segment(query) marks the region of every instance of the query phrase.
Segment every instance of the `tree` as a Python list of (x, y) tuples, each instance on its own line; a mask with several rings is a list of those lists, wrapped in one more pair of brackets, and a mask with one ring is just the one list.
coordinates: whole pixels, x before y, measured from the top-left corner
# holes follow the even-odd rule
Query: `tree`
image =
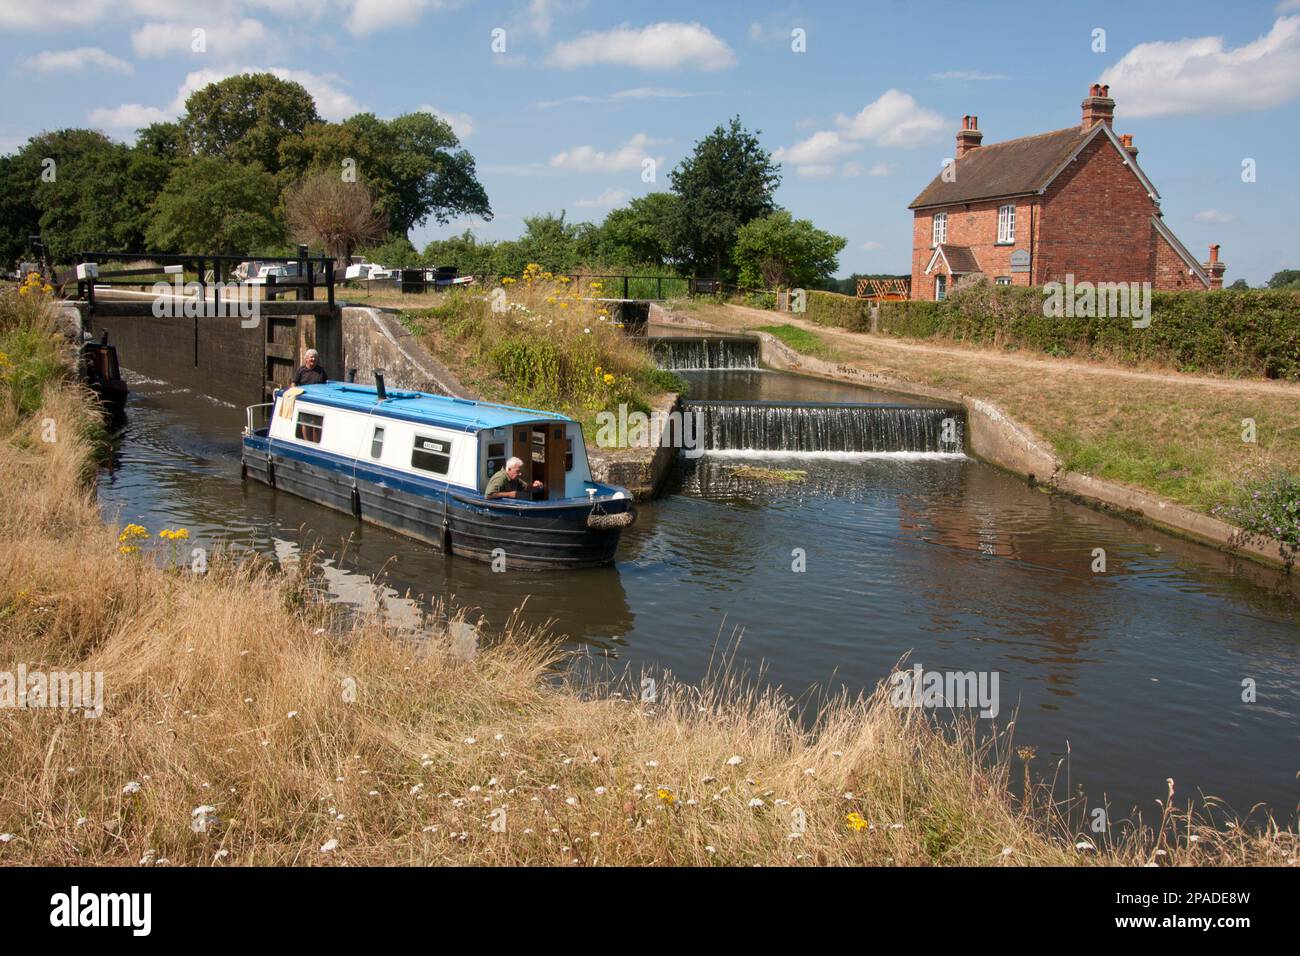
[(1242, 279), (1238, 279), (1227, 288), (1234, 290), (1245, 290), (1250, 288), (1246, 280)]
[(738, 230), (734, 258), (739, 267), (739, 283), (750, 288), (808, 287), (833, 274), (838, 267), (837, 255), (847, 244), (847, 239), (817, 229), (810, 220), (794, 220), (788, 211), (782, 210), (767, 216), (752, 220)]
[(177, 166), (151, 206), (146, 239), (152, 251), (176, 253), (251, 254), (265, 250), (283, 241), (285, 231), (275, 212), (279, 191), (274, 177), (256, 165), (244, 166), (213, 157), (196, 157)]
[(422, 260), (427, 264), (434, 266), (456, 266), (461, 274), (479, 275), (492, 273), (492, 259), (496, 244), (490, 242), (480, 243), (470, 230), (466, 230), (460, 235), (445, 239), (431, 241), (425, 248), (422, 254)]
[(679, 217), (680, 198), (675, 194), (668, 192), (655, 192), (632, 200), (627, 206), (612, 210), (606, 217), (595, 239), (594, 257), (609, 265), (644, 265), (665, 266), (677, 260), (678, 252), (672, 237)]
[(376, 212), (371, 192), (364, 183), (344, 181), (339, 174), (321, 171), (310, 174), (288, 191), (284, 204), (286, 224), (296, 241), (323, 247), (330, 256), (345, 263), (349, 261), (355, 249), (364, 244), (381, 240), (387, 233), (387, 221)]
[(1300, 270), (1292, 269), (1287, 269), (1275, 273), (1268, 281), (1267, 286), (1272, 289), (1287, 288), (1294, 286), (1300, 286)]
[(259, 163), (264, 170), (274, 173), (280, 169), (280, 145), (285, 140), (301, 134), (311, 124), (319, 121), (314, 100), (309, 92), (298, 83), (281, 79), (268, 72), (233, 76), (197, 90), (185, 101), (186, 113), (179, 122), (189, 146), (196, 155), (223, 158), (239, 164)]
[(391, 268), (403, 268), (420, 265), (420, 257), (412, 244), (405, 237), (391, 238), (382, 244), (365, 248), (362, 253), (366, 261), (379, 264)]
[(385, 121), (365, 112), (338, 124), (317, 122), (281, 145), (281, 164), (299, 176), (313, 169), (348, 172), (366, 180), (374, 190), (378, 210), (387, 216), (392, 235), (405, 237), (414, 226), (425, 224), (430, 218), (444, 224), (459, 215), (475, 215), (489, 220), (492, 215), (486, 192), (476, 178), (475, 161), (467, 151), (455, 149), (460, 143), (446, 122), (428, 113), (409, 114)]
[(772, 162), (770, 155), (759, 143), (756, 132), (752, 134), (743, 128), (738, 116), (697, 143), (692, 155), (683, 160), (670, 174), (679, 203), (674, 231), (690, 265), (698, 269), (711, 267), (721, 279), (735, 277), (731, 256), (738, 230), (751, 221), (774, 211), (773, 193), (780, 183), (779, 165)]

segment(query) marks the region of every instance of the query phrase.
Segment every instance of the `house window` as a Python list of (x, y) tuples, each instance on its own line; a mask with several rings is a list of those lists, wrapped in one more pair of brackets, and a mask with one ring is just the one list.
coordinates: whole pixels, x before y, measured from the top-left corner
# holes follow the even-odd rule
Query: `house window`
[(437, 474), (446, 475), (449, 469), (451, 444), (448, 440), (416, 435), (414, 441), (411, 462), (412, 467)]
[(937, 275), (935, 279), (935, 301), (941, 301), (946, 298), (947, 282), (947, 276), (943, 275)]
[(385, 430), (383, 426), (375, 426), (373, 432), (370, 453), (372, 458), (380, 458), (382, 454)]
[(997, 243), (1013, 244), (1015, 240), (1015, 214), (1016, 208), (1014, 204), (999, 207), (997, 233)]
[(295, 437), (301, 440), (318, 444), (322, 442), (323, 424), (323, 415), (314, 414), (303, 411), (299, 411), (296, 422)]
[(932, 237), (932, 244), (935, 245), (946, 242), (947, 238), (947, 213), (940, 212), (935, 214), (933, 218)]
[(1012, 280), (1010, 276), (998, 276), (995, 280), (995, 284), (1009, 286), (1012, 284)]

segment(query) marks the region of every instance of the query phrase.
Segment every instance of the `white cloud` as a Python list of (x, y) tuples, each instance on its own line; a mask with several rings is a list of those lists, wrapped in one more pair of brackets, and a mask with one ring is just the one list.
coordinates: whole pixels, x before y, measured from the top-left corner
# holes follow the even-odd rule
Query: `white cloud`
[(131, 103), (112, 108), (98, 108), (91, 111), (88, 118), (92, 126), (112, 130), (133, 130), (157, 122), (176, 119), (184, 110), (184, 103), (191, 93), (228, 77), (245, 73), (269, 73), (282, 79), (300, 83), (315, 99), (318, 111), (324, 119), (341, 120), (362, 111), (362, 107), (349, 95), (335, 87), (336, 78), (293, 69), (248, 66), (218, 70), (209, 68), (188, 73), (170, 104), (160, 107)]
[(154, 123), (175, 120), (177, 113), (164, 109), (132, 103), (112, 108), (99, 108), (91, 111), (88, 118), (92, 127), (110, 130), (134, 131), (148, 126)]
[(1230, 222), (1234, 220), (1235, 216), (1230, 213), (1211, 208), (1194, 213), (1193, 219), (1198, 222), (1213, 223), (1221, 224)]
[(930, 74), (930, 79), (939, 80), (955, 80), (967, 82), (1009, 80), (1009, 76), (999, 73), (990, 73), (979, 71), (947, 71)]
[(919, 105), (910, 95), (895, 89), (889, 89), (876, 100), (865, 107), (853, 117), (837, 116), (836, 121), (843, 135), (849, 139), (870, 141), (880, 146), (899, 147), (914, 147), (936, 139), (948, 129), (949, 122), (934, 111)]
[(529, 32), (545, 39), (549, 36), (557, 16), (570, 14), (586, 7), (586, 0), (529, 0), (525, 11), (512, 22), (513, 29)]
[(89, 67), (127, 74), (133, 73), (134, 69), (131, 64), (96, 47), (82, 47), (69, 50), (41, 52), (25, 60), (23, 65), (27, 68), (43, 73), (70, 72), (80, 71)]
[(447, 6), (445, 0), (351, 0), (351, 10), (345, 21), (347, 27), (354, 35), (364, 35), (397, 27), (413, 27), (426, 10), (441, 10)]
[(611, 188), (606, 190), (594, 198), (576, 200), (576, 206), (585, 208), (611, 208), (621, 205), (629, 199), (631, 194), (624, 190)]
[(573, 40), (559, 43), (552, 50), (547, 60), (548, 64), (564, 68), (605, 65), (653, 70), (692, 69), (711, 71), (733, 66), (737, 61), (731, 48), (702, 24), (665, 21), (638, 29), (625, 25), (608, 31), (587, 33)]
[(877, 241), (866, 241), (861, 244), (861, 249), (868, 251), (877, 251), (883, 248), (883, 244)]
[(193, 48), (195, 28), (204, 30), (205, 52), (220, 56), (243, 56), (251, 49), (263, 46), (272, 38), (260, 21), (248, 17), (237, 21), (190, 24), (189, 22), (149, 22), (132, 32), (133, 49), (138, 56), (156, 58), (195, 52)]
[(826, 164), (861, 149), (861, 144), (847, 142), (835, 131), (821, 131), (792, 146), (779, 148), (773, 154), (773, 158), (777, 161), (797, 166)]
[(796, 173), (799, 177), (806, 178), (828, 178), (834, 176), (836, 171), (836, 166), (829, 164), (811, 164), (811, 165), (796, 166)]
[(451, 127), (457, 138), (463, 141), (472, 135), (476, 128), (476, 123), (470, 114), (462, 112), (458, 113), (448, 112), (427, 104), (423, 104), (417, 107), (417, 111), (429, 113), (447, 122)]
[[(615, 172), (639, 169), (644, 159), (648, 157), (647, 147), (666, 141), (653, 140), (644, 133), (637, 133), (615, 152), (598, 151), (589, 145), (578, 146), (571, 150), (559, 153), (551, 157), (550, 165), (555, 168), (583, 172)], [(657, 162), (662, 163), (662, 157), (656, 157)]]
[(1300, 96), (1300, 16), (1278, 18), (1267, 35), (1235, 48), (1225, 48), (1222, 36), (1140, 43), (1101, 75), (1100, 82), (1108, 84), (1117, 102), (1116, 113), (1131, 118), (1190, 113), (1207, 114), (1266, 109)]

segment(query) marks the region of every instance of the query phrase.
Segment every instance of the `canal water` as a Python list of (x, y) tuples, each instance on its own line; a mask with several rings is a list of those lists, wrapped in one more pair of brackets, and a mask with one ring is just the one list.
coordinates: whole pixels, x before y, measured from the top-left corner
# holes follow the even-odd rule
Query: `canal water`
[[(903, 658), (927, 671), (997, 672), (999, 725), (1016, 716), (1016, 744), (1037, 748), (1036, 770), (1058, 776), (1057, 795), (1083, 795), (1087, 808), (1108, 800), (1115, 820), (1137, 807), (1150, 820), (1172, 776), (1179, 796), (1215, 795), (1243, 816), (1261, 801), (1283, 820), (1296, 819), (1300, 720), (1300, 589), (1282, 575), (1031, 489), (1022, 480), (947, 449), (860, 451), (715, 448), (681, 468), (673, 494), (640, 506), (637, 523), (623, 534), (616, 566), (588, 571), (499, 574), (480, 562), (444, 557), (422, 544), (254, 483), (240, 483), (238, 439), (244, 412), (167, 383), (134, 377), (121, 451), (100, 477), (100, 497), (107, 516), (157, 529), (184, 526), (196, 545), (230, 542), (288, 555), (318, 543), (324, 550), (331, 588), (341, 601), (370, 601), (369, 577), (380, 575), (398, 612), (438, 599), (469, 606), (490, 628), (502, 625), (521, 604), (523, 621), (541, 624), (615, 668), (699, 680), (726, 647), (734, 650), (735, 668), (811, 703), (830, 691), (872, 689)], [(906, 399), (774, 371), (687, 371), (694, 402), (757, 400), (783, 409), (801, 402), (898, 404)], [(802, 471), (801, 481), (758, 480), (744, 466)], [(1097, 549), (1104, 549), (1106, 572), (1094, 573)], [(711, 364), (717, 352), (697, 352)]]

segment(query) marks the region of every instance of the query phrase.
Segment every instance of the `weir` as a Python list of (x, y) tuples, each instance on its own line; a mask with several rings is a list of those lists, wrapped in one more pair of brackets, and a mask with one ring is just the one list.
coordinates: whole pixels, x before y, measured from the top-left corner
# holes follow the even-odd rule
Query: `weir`
[(702, 438), (706, 450), (746, 450), (776, 452), (832, 452), (875, 453), (896, 452), (961, 454), (964, 448), (964, 415), (961, 409), (887, 404), (849, 403), (801, 403), (688, 400), (683, 404), (686, 411), (700, 413)]
[(730, 337), (700, 337), (673, 336), (649, 339), (651, 354), (660, 368), (674, 370), (759, 369), (759, 340), (750, 338)]

